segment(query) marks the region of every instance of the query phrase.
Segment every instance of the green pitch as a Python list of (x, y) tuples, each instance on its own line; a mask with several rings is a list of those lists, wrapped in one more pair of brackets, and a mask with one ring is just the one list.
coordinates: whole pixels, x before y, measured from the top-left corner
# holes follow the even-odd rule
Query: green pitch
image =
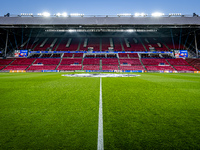
[[(62, 77), (60, 73), (0, 73), (0, 149), (97, 149), (98, 125), (99, 89), (99, 78), (84, 78)], [(102, 78), (103, 96), (103, 112), (104, 134), (104, 149), (200, 149), (200, 74), (173, 74), (143, 73), (140, 77), (126, 78)]]

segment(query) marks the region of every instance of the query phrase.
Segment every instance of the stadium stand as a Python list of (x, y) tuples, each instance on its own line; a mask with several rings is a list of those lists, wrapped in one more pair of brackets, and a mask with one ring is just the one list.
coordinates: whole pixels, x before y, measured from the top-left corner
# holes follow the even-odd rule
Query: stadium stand
[(0, 65), (0, 70), (2, 70), (5, 66)]
[(192, 66), (198, 70), (200, 70), (200, 59), (195, 59), (189, 58), (185, 60)]
[(118, 66), (116, 65), (111, 65), (113, 66), (109, 65), (103, 65), (102, 68), (102, 70), (119, 70)]
[(70, 70), (68, 71), (73, 70), (81, 70), (82, 68), (82, 66), (80, 65), (58, 65), (60, 66), (56, 69), (59, 70)]
[(56, 38), (45, 38), (33, 49), (36, 51), (52, 50), (55, 48), (55, 44), (51, 47), (52, 44), (55, 39)]
[(130, 53), (127, 55), (131, 58), (138, 58), (139, 57), (137, 53)]
[(15, 59), (0, 59), (0, 65), (8, 65)]
[(36, 59), (36, 62), (35, 60), (34, 64), (38, 64), (49, 65), (58, 65), (60, 61), (60, 59), (58, 58), (48, 58), (50, 59), (46, 58), (38, 58), (40, 59)]
[(69, 57), (69, 58), (73, 57), (74, 54), (70, 53), (64, 53), (63, 57)]
[(83, 65), (99, 65), (100, 63), (100, 59), (96, 58), (85, 58), (83, 62)]
[(145, 70), (143, 66), (139, 65), (135, 65), (137, 66), (120, 66), (120, 69), (123, 70), (143, 70), (144, 71)]
[(28, 67), (28, 65), (10, 65), (8, 66), (3, 69), (4, 70), (26, 70)]
[(83, 70), (100, 70), (100, 66), (98, 65), (84, 65)]
[(99, 38), (83, 38), (82, 42), (81, 43), (80, 50), (89, 50), (87, 49), (91, 47), (92, 48), (93, 48), (94, 51), (100, 51), (100, 42)]
[(121, 45), (120, 38), (112, 38), (113, 42), (114, 50), (117, 51), (122, 51), (122, 46)]
[(178, 71), (198, 71), (196, 69), (191, 66), (172, 66)]
[(81, 53), (75, 53), (74, 56), (74, 58), (82, 58), (83, 56), (83, 54)]
[(13, 65), (31, 65), (35, 59), (29, 58), (17, 58), (10, 64)]
[(168, 51), (168, 49), (162, 42), (157, 40), (158, 39), (153, 37), (151, 38), (142, 38), (142, 40), (145, 46), (148, 51)]
[(119, 59), (120, 63), (120, 65), (141, 65), (141, 63), (139, 59)]
[(34, 54), (30, 56), (28, 57), (30, 58), (38, 58), (42, 55), (40, 54)]
[(78, 65), (79, 63), (79, 66), (82, 62), (82, 58), (63, 58), (61, 62), (61, 65), (66, 65), (77, 64)]
[(120, 58), (128, 58), (128, 54), (126, 53), (120, 53), (118, 54)]
[(145, 67), (147, 70), (148, 71), (176, 71), (170, 66), (145, 66)]
[(145, 51), (145, 50), (142, 44), (139, 39), (138, 40), (135, 36), (134, 38), (124, 38), (123, 41), (123, 46), (125, 51)]
[(80, 38), (63, 38), (62, 37), (61, 42), (57, 48), (57, 51), (76, 51), (78, 49), (79, 41), (80, 43)]
[(50, 57), (53, 58), (61, 58), (61, 55), (63, 54), (54, 54)]
[(102, 51), (108, 51), (109, 47), (113, 47), (110, 45), (110, 39), (108, 38), (102, 38)]
[(164, 59), (154, 59), (148, 58), (150, 59), (141, 59), (142, 63), (145, 65), (169, 65), (167, 61)]
[(185, 66), (189, 65), (187, 61), (181, 58), (176, 58), (178, 59), (167, 59), (167, 60), (170, 64), (174, 66), (175, 65), (181, 65)]
[(180, 43), (179, 45), (179, 42), (176, 38), (172, 40), (172, 38), (166, 37), (162, 37), (162, 41), (164, 41), (168, 48), (171, 49), (178, 49), (176, 50), (181, 49), (185, 49), (185, 46), (184, 48), (183, 44)]
[(102, 64), (105, 65), (119, 65), (118, 59), (112, 58), (114, 59), (105, 58), (103, 59), (102, 60)]
[(53, 54), (44, 54), (39, 58), (50, 58), (52, 55)]
[(55, 70), (57, 66), (58, 65), (34, 65), (30, 66), (27, 70)]

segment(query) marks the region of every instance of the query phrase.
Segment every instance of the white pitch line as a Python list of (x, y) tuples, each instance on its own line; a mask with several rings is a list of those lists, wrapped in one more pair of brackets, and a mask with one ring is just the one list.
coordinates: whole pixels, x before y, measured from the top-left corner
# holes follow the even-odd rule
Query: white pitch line
[(104, 150), (104, 146), (103, 135), (103, 115), (102, 111), (103, 113), (102, 98), (102, 78), (100, 78), (100, 90), (99, 105), (99, 113), (98, 128), (98, 139), (97, 150)]

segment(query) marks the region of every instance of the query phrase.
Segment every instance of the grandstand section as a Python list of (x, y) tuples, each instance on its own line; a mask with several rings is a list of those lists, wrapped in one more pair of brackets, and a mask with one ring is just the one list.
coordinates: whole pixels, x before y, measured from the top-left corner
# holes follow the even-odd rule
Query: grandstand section
[[(105, 16), (98, 17), (84, 16), (75, 18), (71, 17), (64, 18), (60, 17), (51, 17), (47, 19), (44, 19), (40, 16), (26, 17), (9, 17), (0, 17), (0, 25), (1, 41), (0, 39), (1, 56), (0, 60), (1, 70), (20, 69), (20, 67), (25, 70), (37, 69), (41, 70), (45, 69), (58, 70), (105, 70), (112, 71), (113, 69), (120, 70), (135, 70), (140, 69), (146, 71), (166, 71), (170, 70), (175, 71), (199, 71), (199, 64), (191, 59), (199, 57), (198, 53), (199, 43), (199, 32), (200, 20), (198, 16), (185, 16), (173, 17), (169, 16), (161, 17), (158, 19), (154, 17), (121, 17), (117, 16), (113, 17)], [(27, 51), (27, 57), (24, 53), (20, 52), (22, 50)], [(187, 51), (187, 54), (186, 54), (181, 51)], [(24, 56), (28, 58), (18, 58)], [(29, 67), (21, 67), (27, 65)], [(52, 65), (57, 67), (49, 67)]]

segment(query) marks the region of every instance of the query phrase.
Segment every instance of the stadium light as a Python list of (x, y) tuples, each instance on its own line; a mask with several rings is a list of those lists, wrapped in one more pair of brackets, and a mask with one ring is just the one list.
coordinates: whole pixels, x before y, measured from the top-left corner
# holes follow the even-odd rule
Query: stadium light
[(45, 17), (50, 17), (50, 13), (46, 12), (45, 12), (41, 14)]
[(183, 14), (179, 13), (170, 13), (169, 16), (181, 16)]
[(21, 13), (21, 16), (33, 16), (33, 13)]
[(59, 13), (57, 13), (56, 16), (59, 17), (62, 15)]
[(134, 30), (132, 29), (127, 29), (129, 30), (125, 30), (130, 33), (134, 32)]
[(148, 15), (144, 13), (135, 13), (134, 16), (137, 17), (141, 16), (144, 17)]
[(85, 15), (83, 14), (75, 13), (71, 13), (70, 16), (78, 17), (79, 16), (83, 17)]
[(117, 16), (120, 16), (118, 17), (123, 16), (131, 16), (131, 14), (129, 13), (124, 13), (122, 14), (117, 14)]
[(60, 14), (62, 13), (58, 13), (53, 16), (62, 17), (67, 17), (67, 13), (65, 11), (64, 13)]
[(164, 16), (164, 13), (155, 12), (155, 13), (150, 14), (154, 17), (159, 17)]
[(69, 29), (68, 32), (75, 32), (77, 31), (73, 29)]
[(63, 17), (67, 17), (67, 13), (65, 12), (63, 13), (62, 14)]

